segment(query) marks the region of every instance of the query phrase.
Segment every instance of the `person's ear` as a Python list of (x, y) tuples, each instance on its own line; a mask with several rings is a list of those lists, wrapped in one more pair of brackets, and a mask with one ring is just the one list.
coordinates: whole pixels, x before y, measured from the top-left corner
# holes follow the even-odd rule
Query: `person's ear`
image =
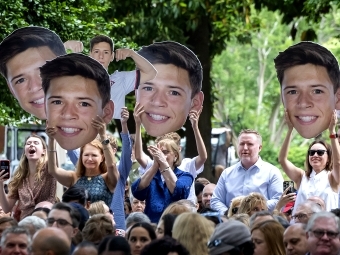
[(76, 236), (79, 231), (79, 229), (77, 228), (73, 228), (72, 238)]
[(114, 60), (115, 56), (115, 51), (113, 49), (111, 56), (110, 62), (112, 62)]
[(338, 88), (335, 94), (335, 108), (336, 110), (340, 110), (340, 88)]
[(113, 117), (114, 111), (114, 103), (111, 99), (104, 107), (103, 110), (103, 115), (102, 117), (104, 121), (106, 124), (110, 123)]
[(262, 145), (260, 145), (259, 148), (259, 153), (262, 149)]
[(204, 99), (204, 95), (202, 91), (201, 91), (195, 95), (191, 101), (191, 106), (190, 110), (194, 110), (198, 111), (201, 110), (203, 103)]

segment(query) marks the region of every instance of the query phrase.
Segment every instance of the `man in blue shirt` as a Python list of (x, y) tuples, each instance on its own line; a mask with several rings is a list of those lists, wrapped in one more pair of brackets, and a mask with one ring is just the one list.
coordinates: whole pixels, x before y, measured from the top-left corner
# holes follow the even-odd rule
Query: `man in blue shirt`
[(262, 148), (262, 137), (256, 130), (241, 130), (238, 140), (238, 153), (240, 160), (238, 163), (224, 170), (219, 179), (211, 200), (211, 208), (217, 210), (223, 214), (228, 210), (231, 200), (235, 197), (243, 195), (247, 195), (252, 192), (257, 192), (262, 194), (267, 200), (268, 209), (273, 211), (283, 191), (283, 178), (279, 169), (271, 164), (262, 160), (259, 154)]

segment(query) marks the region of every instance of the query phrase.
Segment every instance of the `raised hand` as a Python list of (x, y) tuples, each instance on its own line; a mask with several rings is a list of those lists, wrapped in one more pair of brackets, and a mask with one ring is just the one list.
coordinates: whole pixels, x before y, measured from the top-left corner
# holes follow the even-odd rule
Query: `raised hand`
[(165, 156), (163, 152), (157, 147), (153, 145), (149, 146), (148, 145), (148, 150), (153, 157), (154, 161), (157, 161), (160, 166), (161, 167), (165, 167), (169, 166)]
[(202, 111), (203, 107), (201, 107), (202, 108), (198, 111), (194, 110), (191, 110), (189, 113), (189, 119), (193, 127), (196, 126), (198, 126), (198, 123), (200, 115)]
[(116, 61), (124, 60), (128, 57), (131, 57), (134, 52), (133, 50), (129, 49), (122, 48), (120, 49), (116, 49), (115, 53), (115, 57)]
[(101, 137), (105, 137), (106, 133), (106, 124), (102, 118), (103, 117), (101, 117), (97, 115), (96, 118), (92, 119), (91, 126), (92, 124), (92, 127), (96, 129)]
[(139, 103), (136, 103), (134, 110), (134, 117), (136, 125), (141, 125), (141, 116), (144, 112), (144, 106)]
[(332, 116), (331, 115), (331, 120), (329, 126), (329, 131), (334, 134), (336, 132), (335, 127), (336, 129), (337, 119), (337, 114), (336, 110), (334, 110)]
[(127, 122), (129, 118), (129, 112), (127, 108), (128, 107), (122, 107), (121, 110), (121, 123), (127, 123)]
[(57, 128), (55, 127), (49, 127), (47, 126), (45, 130), (46, 134), (48, 135), (49, 139), (54, 140), (54, 136), (55, 136), (57, 132)]
[(70, 50), (74, 53), (78, 53), (83, 51), (83, 43), (80, 41), (73, 40), (69, 40), (64, 43), (64, 46), (66, 50)]

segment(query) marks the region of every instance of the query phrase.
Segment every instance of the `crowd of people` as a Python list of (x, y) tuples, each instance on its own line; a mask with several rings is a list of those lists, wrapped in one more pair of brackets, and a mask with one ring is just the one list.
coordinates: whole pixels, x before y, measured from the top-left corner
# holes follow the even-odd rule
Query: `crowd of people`
[[(245, 129), (240, 132), (233, 147), (239, 159), (226, 150), (224, 165), (215, 169), (224, 169), (216, 174), (217, 184), (197, 176), (204, 171), (207, 153), (198, 125), (203, 103), (202, 82), (202, 66), (194, 53), (184, 46), (174, 42), (155, 43), (144, 47), (138, 52), (125, 49), (116, 52), (116, 60), (130, 57), (135, 61), (138, 71), (116, 72), (108, 78), (107, 69), (114, 56), (113, 41), (105, 35), (91, 39), (90, 58), (73, 53), (59, 57), (40, 67), (42, 83), (46, 101), (48, 142), (33, 133), (26, 139), (19, 165), (7, 186), (8, 172), (0, 171), (0, 202), (2, 210), (0, 217), (0, 254), (108, 255), (113, 254), (138, 255), (293, 255), (338, 255), (340, 251), (339, 193), (340, 175), (340, 148), (337, 130), (337, 115), (331, 105), (324, 102), (323, 94), (335, 94), (339, 88), (340, 72), (333, 55), (320, 45), (304, 42), (290, 47), (274, 59), (286, 109), (285, 114), (288, 131), (277, 158), (283, 170), (294, 184), (286, 186), (280, 170), (260, 157), (263, 137), (254, 129)], [(294, 128), (305, 137), (315, 137), (315, 132), (324, 131), (326, 122), (330, 141), (317, 139), (309, 144), (304, 169), (296, 167), (287, 157)], [(182, 159), (180, 136), (175, 132), (183, 123), (183, 118), (189, 118), (195, 138), (197, 157)], [(25, 54), (27, 50), (39, 55), (47, 50), (42, 38), (37, 46), (1, 55), (10, 38), (0, 44), (0, 71), (7, 79), (16, 54)], [(134, 137), (128, 130), (129, 113), (124, 104), (125, 94), (136, 89), (136, 103), (133, 114), (136, 127)], [(119, 162), (117, 162), (118, 140), (105, 130), (112, 117), (120, 120), (122, 148)], [(74, 165), (75, 171), (70, 171), (60, 168), (57, 161), (56, 143), (61, 143)], [(156, 139), (147, 146), (147, 151), (143, 151), (142, 127)], [(26, 42), (35, 39), (25, 29), (13, 34)], [(24, 83), (30, 79), (21, 74), (11, 79), (11, 83)], [(66, 189), (60, 198), (56, 196), (57, 182)], [(79, 47), (79, 42), (67, 42), (65, 47)], [(81, 96), (77, 94), (83, 87), (90, 96)], [(320, 108), (324, 104), (327, 108), (327, 113)], [(109, 89), (108, 80), (115, 89)], [(33, 28), (48, 34), (44, 29)], [(77, 127), (67, 123), (79, 123)], [(94, 140), (89, 138), (98, 133)]]

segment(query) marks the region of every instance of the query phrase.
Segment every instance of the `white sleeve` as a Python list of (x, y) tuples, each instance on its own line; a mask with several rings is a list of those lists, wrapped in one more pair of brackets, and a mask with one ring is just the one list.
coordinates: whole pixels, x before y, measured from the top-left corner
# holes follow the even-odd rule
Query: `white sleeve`
[(139, 166), (138, 171), (139, 171), (139, 175), (141, 176), (149, 169), (150, 169), (153, 164), (153, 160), (148, 156), (147, 157), (147, 164), (145, 168), (144, 168), (141, 166)]
[(204, 167), (204, 165), (203, 165), (197, 170), (196, 171), (195, 161), (197, 157), (197, 156), (193, 158), (185, 158), (183, 159), (181, 164), (178, 168), (183, 171), (188, 172), (192, 175), (194, 179), (196, 178), (198, 174), (199, 174), (203, 171)]

